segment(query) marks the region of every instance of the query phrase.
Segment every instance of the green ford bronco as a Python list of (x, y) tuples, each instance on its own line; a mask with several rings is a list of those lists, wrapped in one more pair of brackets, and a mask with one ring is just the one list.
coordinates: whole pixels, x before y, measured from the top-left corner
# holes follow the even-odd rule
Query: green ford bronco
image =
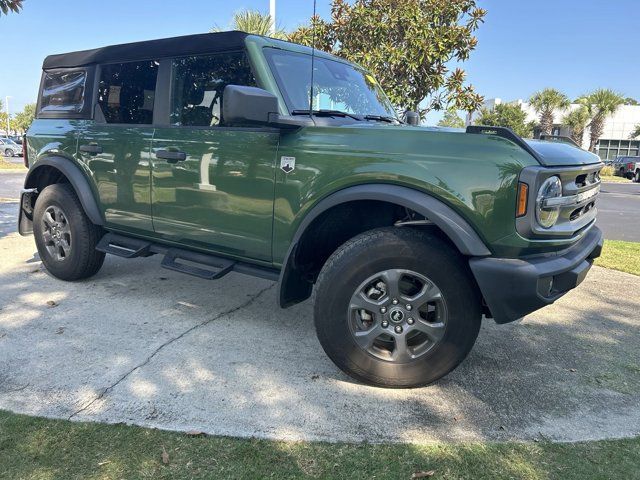
[(44, 62), (36, 118), (25, 137), (25, 161), (29, 167), (21, 199), (19, 229), (22, 235), (33, 233), (41, 260), (53, 276), (70, 282), (92, 276), (101, 268), (106, 253), (128, 258), (161, 254), (163, 267), (208, 279), (218, 279), (232, 271), (278, 281), (278, 302), (285, 308), (314, 296), (315, 327), (322, 347), (339, 368), (357, 379), (380, 386), (401, 387), (425, 385), (446, 375), (465, 358), (477, 337), (483, 315), (500, 323), (510, 322), (555, 301), (583, 280), (604, 243), (595, 222), (602, 164), (597, 156), (565, 143), (523, 140), (505, 128), (469, 126), (465, 131), (418, 127), (412, 114), (401, 120), (372, 75), (355, 64), (303, 46), (239, 32), (223, 32), (126, 44), (47, 57)]

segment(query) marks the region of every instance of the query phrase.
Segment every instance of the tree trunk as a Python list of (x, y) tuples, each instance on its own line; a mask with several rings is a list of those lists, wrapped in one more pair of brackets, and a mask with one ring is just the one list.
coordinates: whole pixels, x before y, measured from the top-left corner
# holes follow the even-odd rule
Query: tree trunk
[(553, 123), (553, 113), (549, 112), (542, 112), (540, 116), (540, 126), (542, 135), (551, 135), (552, 131)]
[(594, 151), (595, 147), (603, 132), (604, 128), (604, 117), (600, 115), (596, 115), (591, 122), (591, 126), (590, 130), (591, 136), (590, 140), (589, 151)]

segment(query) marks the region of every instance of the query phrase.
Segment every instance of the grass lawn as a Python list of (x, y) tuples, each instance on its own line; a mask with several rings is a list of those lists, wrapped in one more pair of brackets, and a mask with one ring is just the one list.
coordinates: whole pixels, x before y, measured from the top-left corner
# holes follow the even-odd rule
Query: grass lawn
[(25, 170), (26, 172), (26, 168), (22, 164), (12, 163), (1, 157), (0, 158), (0, 170)]
[(601, 179), (603, 182), (618, 183), (631, 183), (631, 180), (618, 176), (610, 175), (606, 175), (608, 176), (601, 175)]
[(605, 240), (602, 256), (596, 260), (595, 264), (603, 267), (617, 270), (637, 275), (640, 275), (640, 242), (632, 242), (613, 240)]
[(276, 478), (409, 479), (420, 471), (422, 475), (413, 478), (456, 479), (606, 479), (627, 479), (640, 478), (640, 438), (623, 440), (562, 444), (548, 442), (530, 443), (484, 443), (423, 445), (295, 443), (189, 435), (130, 426), (72, 422), (31, 417), (0, 411), (0, 478), (29, 479), (212, 478)]

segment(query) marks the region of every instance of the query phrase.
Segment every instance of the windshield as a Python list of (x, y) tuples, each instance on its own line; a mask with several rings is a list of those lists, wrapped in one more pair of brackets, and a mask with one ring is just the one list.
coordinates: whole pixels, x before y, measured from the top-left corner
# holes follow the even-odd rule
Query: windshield
[[(336, 110), (359, 116), (371, 115), (397, 118), (394, 108), (373, 77), (365, 71), (352, 65), (316, 56), (314, 60), (313, 99), (313, 110)], [(270, 48), (265, 48), (265, 53), (290, 111), (309, 109), (311, 74), (311, 55)]]

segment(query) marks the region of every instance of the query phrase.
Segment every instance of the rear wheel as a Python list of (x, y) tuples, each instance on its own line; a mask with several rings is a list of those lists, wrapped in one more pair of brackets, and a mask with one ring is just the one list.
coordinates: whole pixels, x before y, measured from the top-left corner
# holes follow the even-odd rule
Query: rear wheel
[(10, 149), (5, 149), (4, 154), (4, 156), (9, 157), (13, 156), (13, 151)]
[(339, 368), (356, 379), (375, 385), (390, 387), (415, 387), (431, 383), (453, 370), (466, 356), (472, 347), (478, 334), (481, 317), (481, 300), (464, 258), (452, 247), (436, 235), (406, 228), (385, 228), (361, 234), (340, 247), (325, 264), (316, 284), (314, 313), (317, 333), (324, 350)]
[(635, 173), (634, 178), (634, 182), (639, 183), (640, 183), (640, 170), (637, 170)]
[(69, 184), (53, 184), (43, 189), (37, 199), (34, 211), (33, 228), (36, 244), (41, 260), (50, 273), (60, 279), (70, 281), (87, 278), (95, 274), (102, 266), (106, 254), (94, 250), (101, 234), (101, 229), (93, 224), (86, 215), (74, 190)]

